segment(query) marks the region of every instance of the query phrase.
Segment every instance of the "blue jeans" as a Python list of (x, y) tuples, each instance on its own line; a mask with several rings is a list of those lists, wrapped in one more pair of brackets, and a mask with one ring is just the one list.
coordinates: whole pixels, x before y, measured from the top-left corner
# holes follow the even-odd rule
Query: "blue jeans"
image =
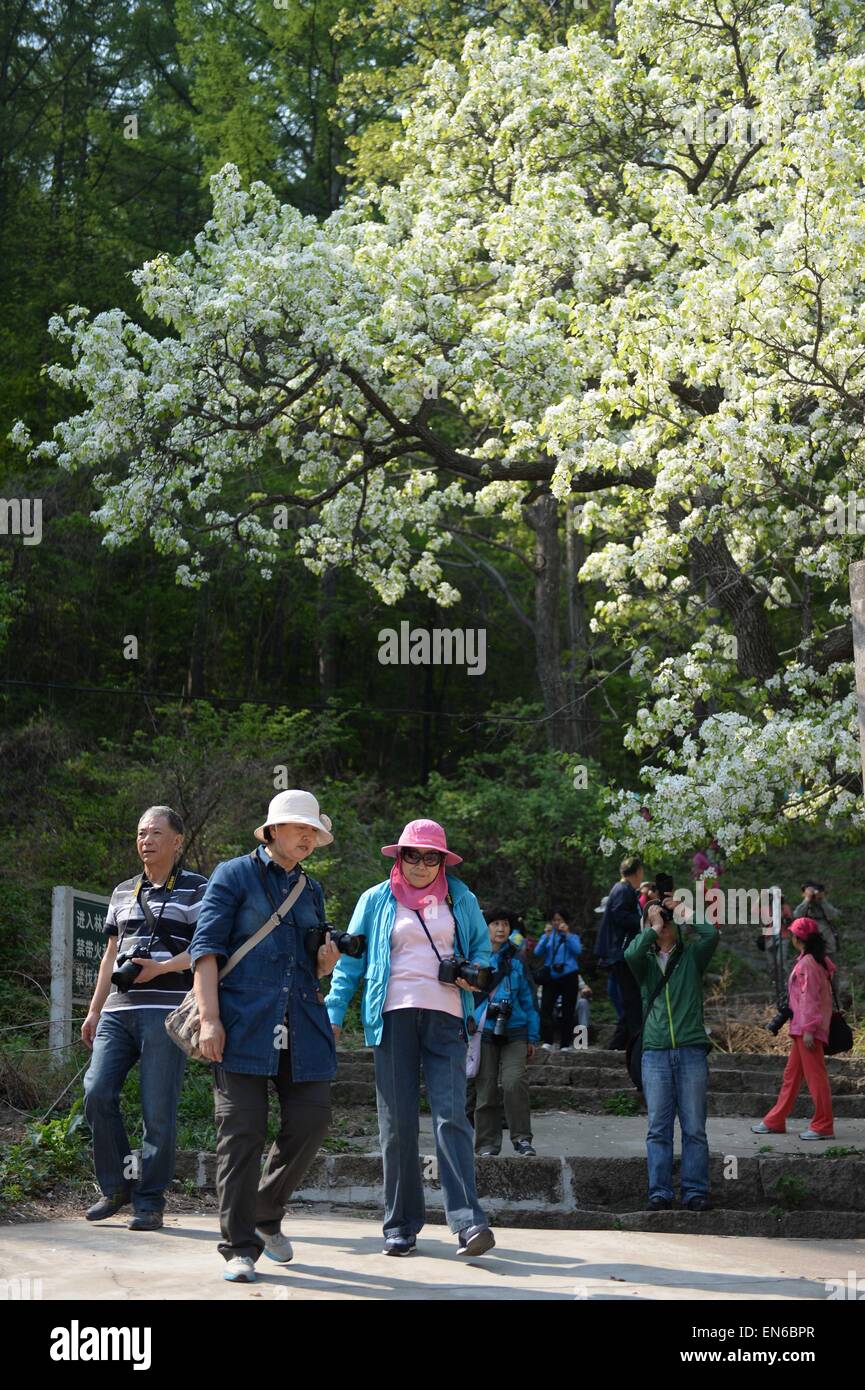
[(706, 1133), (708, 1066), (706, 1049), (700, 1045), (679, 1048), (648, 1050), (642, 1052), (642, 1083), (648, 1109), (647, 1141), (649, 1197), (674, 1198), (672, 1182), (674, 1120), (678, 1112), (682, 1136), (681, 1197), (683, 1203), (696, 1196), (707, 1197), (709, 1188), (709, 1154)]
[[(103, 1195), (122, 1191), (130, 1193), (135, 1213), (160, 1212), (164, 1209), (164, 1191), (174, 1177), (177, 1107), (186, 1058), (180, 1048), (172, 1042), (165, 1029), (166, 1008), (137, 1008), (103, 1012), (96, 1029), (90, 1066), (84, 1078), (84, 1110), (93, 1138), (94, 1169)], [(132, 1152), (120, 1111), (120, 1094), (125, 1078), (137, 1061), (140, 1066), (140, 1089), (143, 1125), (141, 1160), (137, 1175), (131, 1161)]]
[(384, 1012), (381, 1044), (374, 1049), (378, 1117), (384, 1170), (385, 1215), (383, 1228), (385, 1237), (416, 1236), (426, 1222), (419, 1150), (419, 1114), (421, 1066), (433, 1119), (435, 1146), (447, 1220), (452, 1232), (488, 1222), (476, 1194), (472, 1130), (466, 1117), (466, 1049), (462, 1020), (443, 1012), (416, 1008), (405, 1008)]

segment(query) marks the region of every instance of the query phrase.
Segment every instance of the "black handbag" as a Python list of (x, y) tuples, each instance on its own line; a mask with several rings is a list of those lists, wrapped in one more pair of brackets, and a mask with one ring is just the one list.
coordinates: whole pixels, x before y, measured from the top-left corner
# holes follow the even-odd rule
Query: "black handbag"
[(824, 1048), (824, 1055), (831, 1056), (847, 1052), (852, 1048), (854, 1039), (851, 1027), (847, 1022), (841, 1010), (833, 980), (831, 984), (833, 1000), (835, 1007), (832, 1015), (828, 1032), (828, 1041)]
[(662, 972), (662, 978), (653, 993), (645, 1010), (640, 1031), (628, 1041), (626, 1049), (626, 1064), (629, 1075), (634, 1085), (638, 1091), (642, 1092), (642, 1075), (641, 1071), (642, 1055), (642, 1036), (647, 1021), (655, 1002), (671, 977), (680, 960), (684, 955), (684, 945), (674, 958), (666, 973)]

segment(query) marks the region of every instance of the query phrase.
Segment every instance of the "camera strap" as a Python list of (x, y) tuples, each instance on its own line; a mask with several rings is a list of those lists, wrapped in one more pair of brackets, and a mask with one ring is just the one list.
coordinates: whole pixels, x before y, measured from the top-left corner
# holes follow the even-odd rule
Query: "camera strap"
[[(147, 927), (151, 934), (147, 949), (152, 949), (154, 938), (158, 937), (170, 951), (172, 956), (176, 954), (173, 940), (162, 926), (162, 919), (165, 907), (170, 899), (175, 885), (182, 871), (181, 865), (178, 860), (164, 886), (164, 894), (158, 917), (154, 914), (147, 897), (142, 894), (145, 873), (141, 873), (134, 892), (134, 900), (140, 907)], [(127, 921), (122, 935), (118, 943), (118, 952), (131, 924)]]
[[(412, 909), (415, 913), (439, 962), (443, 959), (436, 946), (429, 931), (422, 915), (417, 909)], [(452, 913), (454, 924), (454, 935), (455, 943), (459, 950), (461, 957), (463, 954), (461, 944), (459, 940), (455, 914)]]
[[(552, 950), (550, 958), (550, 967), (551, 971), (558, 971), (564, 974), (564, 968), (567, 963), (567, 941), (569, 933), (557, 931), (558, 940)], [(559, 946), (564, 947), (564, 952), (560, 965), (555, 965), (556, 956)]]
[(261, 941), (286, 917), (307, 886), (307, 879), (302, 871), (297, 881), (285, 899), (274, 911), (264, 924), (245, 940), (220, 971), (218, 977), (219, 982)]
[(644, 1028), (654, 1005), (661, 992), (665, 987), (684, 954), (684, 945), (680, 942), (678, 954), (674, 954), (672, 958), (668, 959), (666, 971), (661, 970), (659, 963), (658, 967), (662, 978), (651, 995), (644, 1014), (642, 1027)]

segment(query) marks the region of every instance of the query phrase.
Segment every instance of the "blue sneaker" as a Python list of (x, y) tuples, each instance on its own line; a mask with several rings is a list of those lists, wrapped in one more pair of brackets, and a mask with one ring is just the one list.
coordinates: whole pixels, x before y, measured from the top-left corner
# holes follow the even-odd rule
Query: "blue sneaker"
[(457, 1255), (464, 1257), (472, 1257), (482, 1255), (495, 1246), (495, 1239), (493, 1233), (487, 1225), (476, 1225), (465, 1229), (459, 1233)]
[(416, 1248), (416, 1238), (412, 1237), (396, 1236), (387, 1238), (386, 1237), (383, 1249), (383, 1254), (391, 1256), (401, 1256), (411, 1254)]

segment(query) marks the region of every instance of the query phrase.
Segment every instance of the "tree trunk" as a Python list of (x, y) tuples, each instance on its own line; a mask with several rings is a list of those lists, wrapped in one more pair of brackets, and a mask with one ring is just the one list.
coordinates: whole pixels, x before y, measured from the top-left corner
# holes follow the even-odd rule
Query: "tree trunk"
[(573, 703), (575, 734), (575, 751), (590, 754), (596, 745), (598, 729), (590, 708), (586, 675), (589, 665), (589, 632), (583, 594), (577, 576), (585, 560), (585, 544), (583, 538), (574, 528), (576, 510), (573, 498), (569, 498), (566, 505), (566, 569), (569, 659), (568, 668), (568, 693)]
[(186, 697), (191, 698), (202, 698), (205, 694), (205, 656), (207, 644), (207, 622), (209, 602), (208, 586), (199, 589), (186, 683)]
[(561, 562), (557, 502), (548, 491), (523, 510), (523, 514), (535, 537), (535, 560), (536, 572), (534, 595), (536, 668), (543, 698), (548, 743), (555, 748), (571, 751), (577, 748), (576, 725), (573, 715), (574, 707), (568, 696), (562, 673), (559, 627), (560, 581)]
[(337, 604), (336, 590), (337, 586), (336, 569), (328, 566), (320, 577), (318, 589), (318, 622), (317, 631), (319, 688), (322, 700), (326, 701), (336, 693), (338, 673), (337, 662), (337, 642), (333, 629), (333, 625)]

